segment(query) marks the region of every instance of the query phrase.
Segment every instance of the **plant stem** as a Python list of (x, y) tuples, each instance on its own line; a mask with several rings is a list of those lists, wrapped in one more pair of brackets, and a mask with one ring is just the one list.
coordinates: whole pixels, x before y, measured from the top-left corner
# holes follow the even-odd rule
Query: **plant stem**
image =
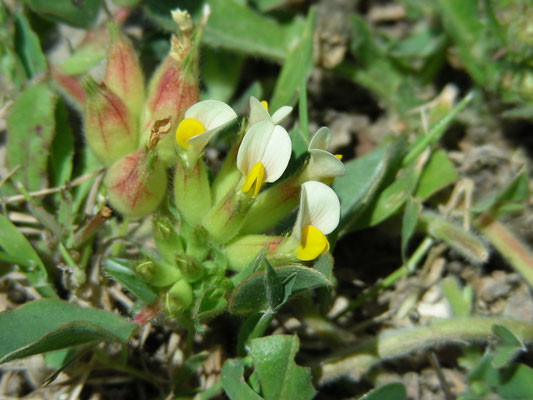
[(452, 342), (463, 342), (469, 340), (487, 340), (492, 334), (492, 325), (502, 325), (512, 331), (524, 342), (533, 341), (533, 323), (523, 321), (493, 317), (460, 317), (458, 318), (432, 321), (429, 325), (412, 328), (395, 330), (382, 333), (376, 338), (346, 350), (342, 354), (326, 359), (314, 368), (314, 375), (318, 377), (318, 383), (323, 384), (331, 381), (343, 375), (349, 374), (351, 378), (358, 379), (376, 364), (384, 360), (401, 356), (408, 353), (440, 344)]
[(335, 321), (350, 311), (358, 307), (369, 299), (377, 294), (381, 290), (389, 287), (401, 278), (409, 273), (414, 271), (416, 267), (427, 253), (435, 241), (431, 237), (426, 237), (418, 247), (406, 263), (397, 269), (371, 288), (365, 293), (358, 298), (350, 302), (345, 309), (331, 318)]
[(423, 137), (423, 139), (415, 143), (403, 160), (401, 165), (404, 167), (408, 165), (413, 161), (431, 144), (439, 140), (441, 136), (449, 125), (460, 111), (474, 98), (472, 90), (441, 120)]
[(526, 281), (533, 288), (533, 254), (522, 241), (518, 238), (503, 224), (495, 220), (489, 215), (484, 213), (473, 222), (476, 228), (490, 241), (492, 245)]

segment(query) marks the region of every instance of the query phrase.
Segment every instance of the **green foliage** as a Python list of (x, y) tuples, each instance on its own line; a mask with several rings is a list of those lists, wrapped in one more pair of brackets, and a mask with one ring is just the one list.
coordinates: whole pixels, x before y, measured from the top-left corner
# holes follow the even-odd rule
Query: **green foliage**
[[(250, 360), (255, 371), (250, 378), (250, 382), (246, 382), (244, 375), (245, 366), (249, 366), (246, 359), (231, 359), (226, 361), (222, 369), (221, 378), (223, 388), (231, 400), (263, 399), (267, 400), (312, 399), (316, 392), (311, 383), (311, 375), (309, 370), (299, 366), (293, 361), (299, 346), (299, 342), (296, 336), (280, 335), (273, 335), (267, 337), (252, 339), (250, 346)], [(249, 385), (258, 386), (261, 396), (249, 386)], [(253, 382), (253, 378), (259, 381)]]
[(16, 52), (23, 64), (28, 78), (33, 77), (40, 73), (45, 72), (47, 68), (45, 56), (42, 51), (38, 36), (36, 34), (32, 29), (26, 17), (19, 11), (15, 16), (15, 36), (14, 34), (15, 48)]
[(414, 197), (421, 200), (426, 200), (434, 194), (453, 183), (457, 178), (457, 173), (450, 160), (446, 152), (441, 149), (439, 149), (432, 153), (422, 172), (416, 189), (414, 193)]
[(293, 105), (296, 101), (299, 90), (304, 90), (308, 76), (313, 66), (313, 33), (315, 21), (315, 12), (312, 8), (307, 16), (306, 22), (297, 45), (292, 48), (284, 63), (276, 83), (270, 104), (271, 112), (274, 112), (281, 107), (285, 105)]
[(361, 398), (361, 400), (387, 400), (391, 399), (398, 400), (407, 400), (406, 390), (403, 384), (399, 383), (390, 383), (373, 390)]
[(121, 342), (126, 342), (132, 334), (136, 328), (135, 324), (128, 322), (113, 314), (100, 310), (84, 308), (58, 300), (43, 300), (31, 302), (12, 311), (6, 311), (0, 314), (0, 324), (3, 328), (0, 333), (0, 363), (41, 353), (102, 340)]
[(40, 15), (53, 21), (62, 22), (78, 28), (88, 28), (92, 26), (96, 20), (101, 3), (101, 0), (85, 0), (79, 3), (75, 3), (70, 0), (26, 0), (26, 2), (32, 10)]
[(26, 276), (31, 284), (39, 293), (45, 297), (57, 297), (55, 291), (48, 281), (48, 274), (46, 268), (41, 260), (39, 256), (24, 236), (5, 216), (0, 215), (0, 245), (3, 249), (6, 255), (10, 256), (11, 259), (7, 261), (18, 265)]
[(10, 133), (7, 146), (7, 165), (9, 169), (20, 168), (12, 177), (12, 181), (22, 183), (26, 189), (31, 191), (41, 189), (48, 181), (47, 169), (49, 152), (55, 133), (55, 112), (56, 96), (46, 84), (28, 85), (16, 99), (9, 113), (7, 121)]
[(252, 339), (250, 347), (250, 355), (260, 380), (262, 393), (265, 400), (288, 400), (297, 398), (302, 400), (311, 399), (315, 396), (315, 391), (311, 383), (311, 378), (310, 371), (303, 368), (295, 364), (294, 359), (299, 347), (299, 342), (296, 336), (280, 335), (273, 335), (262, 338)]
[(131, 268), (131, 264), (130, 260), (109, 258), (104, 261), (104, 273), (108, 275), (115, 280), (120, 283), (123, 287), (127, 289), (139, 299), (145, 303), (152, 303), (157, 297), (157, 292), (137, 276)]
[(320, 272), (314, 269), (302, 266), (290, 265), (274, 268), (275, 273), (278, 284), (275, 290), (272, 286), (272, 274), (267, 274), (263, 271), (255, 272), (250, 275), (240, 283), (232, 294), (229, 307), (231, 312), (236, 313), (247, 313), (255, 311), (266, 310), (269, 306), (269, 296), (266, 290), (276, 291), (275, 299), (279, 299), (280, 295), (279, 282), (284, 288), (284, 293), (283, 298), (287, 298), (293, 293), (303, 290), (308, 290), (323, 286), (328, 287), (332, 282)]

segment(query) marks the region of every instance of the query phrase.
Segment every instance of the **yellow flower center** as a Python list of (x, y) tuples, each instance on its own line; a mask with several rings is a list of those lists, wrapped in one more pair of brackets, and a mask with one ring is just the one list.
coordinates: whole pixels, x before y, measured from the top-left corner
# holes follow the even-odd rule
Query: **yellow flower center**
[(301, 233), (301, 242), (297, 249), (297, 258), (302, 261), (308, 261), (313, 260), (323, 253), (329, 250), (330, 246), (328, 241), (326, 237), (315, 227), (311, 225), (307, 225), (302, 228)]
[(247, 193), (253, 185), (254, 189), (253, 198), (257, 197), (258, 194), (264, 179), (264, 166), (259, 160), (250, 170), (246, 176), (245, 182), (242, 188), (242, 193)]
[(179, 146), (184, 149), (187, 149), (189, 145), (188, 145), (187, 141), (191, 138), (199, 135), (205, 132), (206, 130), (202, 124), (198, 121), (194, 119), (190, 118), (186, 118), (181, 121), (178, 126), (176, 130), (176, 140)]
[(263, 106), (268, 112), (268, 102), (264, 100), (260, 102)]

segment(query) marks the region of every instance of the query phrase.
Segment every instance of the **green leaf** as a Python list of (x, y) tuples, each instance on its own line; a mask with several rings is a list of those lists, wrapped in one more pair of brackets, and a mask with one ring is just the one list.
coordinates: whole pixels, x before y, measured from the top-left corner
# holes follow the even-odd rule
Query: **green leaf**
[(533, 391), (532, 387), (533, 377), (533, 369), (530, 367), (523, 364), (518, 364), (507, 373), (502, 379), (499, 386), (498, 393), (502, 400), (526, 400), (532, 398)]
[(15, 28), (14, 43), (16, 52), (23, 64), (26, 71), (26, 75), (30, 78), (38, 74), (46, 71), (47, 65), (45, 57), (42, 51), (38, 36), (33, 31), (26, 17), (20, 12), (15, 13)]
[(157, 297), (157, 292), (135, 274), (131, 268), (129, 260), (114, 258), (109, 258), (104, 261), (104, 267), (103, 269), (104, 273), (108, 275), (119, 283), (138, 298), (145, 303), (152, 303)]
[(339, 198), (341, 206), (341, 212), (340, 229), (345, 230), (358, 217), (376, 192), (388, 172), (396, 163), (405, 145), (405, 141), (396, 141), (387, 145), (377, 148), (361, 157), (349, 161), (344, 164), (346, 168), (346, 174), (342, 177), (336, 178), (333, 182), (332, 186)]
[(128, 340), (136, 328), (136, 324), (129, 322), (116, 315), (100, 310), (84, 308), (58, 300), (47, 299), (30, 302), (12, 311), (7, 311), (0, 313), (0, 363), (41, 353), (102, 340), (120, 342), (124, 343)]
[(407, 248), (409, 241), (414, 233), (418, 222), (418, 218), (422, 208), (420, 204), (415, 200), (410, 197), (407, 202), (405, 207), (402, 221), (401, 238), (401, 242), (402, 260), (404, 265), (406, 265), (406, 256)]
[(402, 174), (381, 191), (377, 195), (368, 206), (364, 213), (351, 227), (351, 229), (359, 229), (371, 226), (375, 226), (395, 214), (404, 204), (415, 188), (420, 174), (415, 165), (413, 164), (405, 169)]
[(265, 264), (264, 283), (266, 290), (266, 296), (271, 309), (275, 310), (279, 306), (281, 305), (284, 297), (284, 289), (282, 283), (274, 269), (271, 266), (269, 262), (265, 258)]
[(47, 173), (48, 155), (54, 135), (55, 127), (55, 95), (47, 85), (41, 84), (27, 86), (16, 99), (10, 111), (7, 119), (8, 131), (7, 154), (7, 165), (10, 170), (19, 167), (18, 171), (11, 177), (12, 182), (21, 182), (28, 191), (40, 190), (47, 182)]
[(245, 363), (243, 359), (227, 359), (222, 368), (220, 377), (224, 391), (231, 400), (261, 400), (264, 399), (249, 387), (244, 378), (244, 369)]
[[(230, 300), (230, 311), (234, 313), (245, 313), (267, 309), (269, 305), (265, 285), (264, 271), (260, 271), (252, 274), (242, 281), (238, 287), (234, 291)], [(295, 276), (292, 288), (292, 292), (304, 290), (308, 290), (323, 286), (328, 286), (332, 284), (321, 272), (307, 267), (292, 265), (279, 267), (274, 269), (278, 278), (285, 283), (291, 282), (291, 275)]]
[(361, 400), (407, 400), (406, 390), (404, 385), (400, 383), (391, 383), (382, 386), (371, 391), (361, 398)]
[(310, 73), (313, 66), (313, 34), (315, 19), (315, 11), (312, 7), (308, 14), (304, 28), (298, 43), (290, 52), (284, 63), (274, 89), (270, 105), (272, 112), (274, 112), (284, 105), (294, 105), (298, 97), (298, 89), (306, 84), (307, 78)]
[(420, 200), (425, 200), (445, 187), (457, 180), (457, 173), (446, 153), (444, 150), (438, 150), (433, 152), (425, 166), (420, 177), (417, 188), (414, 193), (414, 197)]
[(330, 281), (332, 280), (333, 276), (333, 267), (334, 261), (331, 253), (327, 252), (320, 255), (314, 264), (312, 268), (320, 272)]
[(502, 368), (508, 366), (517, 356), (521, 352), (527, 350), (523, 342), (511, 331), (507, 328), (501, 325), (492, 325), (492, 332), (501, 340), (493, 352), (492, 365), (495, 368)]
[(527, 172), (525, 168), (522, 168), (521, 170), (503, 190), (498, 190), (474, 206), (471, 210), (474, 214), (478, 215), (484, 212), (488, 212), (492, 214), (497, 214), (507, 206), (513, 203), (520, 203), (527, 199), (529, 191), (528, 190), (529, 180)]
[(74, 152), (74, 142), (68, 119), (68, 113), (63, 101), (59, 99), (56, 106), (55, 115), (56, 126), (55, 131), (55, 135), (51, 145), (50, 162), (50, 173), (51, 177), (50, 181), (53, 186), (59, 186), (65, 184), (66, 181), (70, 180), (73, 166), (72, 164)]
[(33, 287), (44, 297), (58, 297), (48, 280), (47, 271), (43, 263), (38, 255), (31, 245), (24, 236), (10, 220), (0, 214), (0, 245), (8, 255), (21, 260), (21, 262), (17, 264), (26, 276)]
[(106, 57), (106, 48), (101, 44), (89, 43), (77, 49), (65, 60), (60, 69), (62, 73), (69, 76), (80, 75), (86, 72), (91, 68), (101, 62)]
[(62, 22), (78, 28), (88, 28), (92, 26), (96, 20), (100, 6), (101, 0), (85, 0), (81, 1), (63, 0), (26, 0), (26, 3), (37, 13), (41, 16), (56, 22)]
[(257, 372), (261, 383), (262, 393), (265, 400), (290, 400), (297, 399), (301, 400), (312, 399), (316, 392), (311, 383), (311, 375), (309, 370), (299, 366), (293, 361), (299, 347), (299, 342), (297, 336), (281, 335), (273, 335), (265, 337), (251, 340), (250, 353), (255, 369)]
[(237, 86), (240, 76), (244, 59), (242, 56), (220, 49), (205, 48), (202, 53), (202, 60), (201, 64), (202, 72), (202, 81), (205, 86), (205, 90), (201, 95), (201, 100), (208, 99), (217, 100), (225, 102), (229, 102), (233, 95)]
[(283, 25), (275, 20), (256, 13), (249, 8), (233, 0), (212, 0), (208, 2), (211, 8), (211, 13), (202, 38), (203, 42), (213, 47), (221, 47), (247, 54), (260, 56), (278, 61), (284, 60), (300, 34), (301, 21), (297, 20)]
[(456, 278), (452, 276), (448, 276), (440, 282), (441, 289), (449, 304), (453, 315), (457, 317), (470, 316), (473, 302), (473, 292), (471, 286), (466, 286), (465, 288), (461, 288), (460, 284)]

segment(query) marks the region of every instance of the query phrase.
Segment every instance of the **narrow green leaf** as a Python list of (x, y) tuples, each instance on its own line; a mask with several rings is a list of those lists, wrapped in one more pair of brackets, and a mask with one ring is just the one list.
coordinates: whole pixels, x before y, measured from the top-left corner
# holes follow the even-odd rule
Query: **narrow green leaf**
[(56, 122), (55, 135), (51, 145), (50, 162), (50, 173), (51, 177), (50, 181), (53, 186), (60, 186), (70, 179), (73, 166), (72, 164), (74, 152), (74, 142), (73, 137), (68, 120), (68, 113), (63, 101), (58, 99), (55, 112), (55, 120)]
[[(245, 279), (240, 284), (234, 291), (230, 300), (230, 311), (234, 313), (245, 313), (267, 309), (269, 305), (265, 285), (264, 271), (260, 271), (251, 274)], [(313, 289), (318, 287), (331, 285), (331, 282), (319, 271), (307, 267), (292, 265), (279, 267), (274, 269), (279, 279), (286, 283), (290, 282), (290, 277), (295, 274), (292, 290), (294, 292)]]
[(400, 383), (391, 383), (382, 386), (371, 391), (361, 398), (361, 400), (407, 400), (406, 390), (404, 385)]
[(244, 378), (244, 369), (245, 363), (243, 359), (227, 359), (222, 368), (220, 379), (221, 379), (223, 388), (227, 395), (232, 400), (261, 400), (264, 399), (249, 387)]
[(123, 286), (138, 298), (145, 303), (152, 303), (157, 297), (157, 292), (153, 289), (145, 282), (138, 277), (131, 269), (129, 260), (114, 258), (109, 258), (104, 261), (104, 272)]
[(121, 342), (126, 342), (135, 330), (137, 325), (105, 311), (81, 307), (58, 300), (47, 299), (31, 302), (22, 306), (15, 310), (0, 313), (0, 359), (0, 363), (37, 354), (101, 340)]
[(301, 400), (312, 399), (316, 393), (311, 382), (311, 375), (309, 370), (299, 366), (293, 361), (299, 347), (299, 342), (297, 336), (281, 335), (273, 335), (265, 337), (251, 340), (250, 353), (255, 369), (258, 373), (261, 384), (262, 392), (265, 400), (290, 400), (297, 399)]
[(27, 190), (32, 191), (40, 189), (47, 183), (47, 172), (48, 156), (55, 130), (55, 95), (47, 85), (41, 84), (27, 86), (16, 99), (10, 111), (7, 119), (8, 131), (7, 156), (7, 165), (9, 169), (20, 168), (10, 180), (22, 183)]
[(284, 60), (297, 39), (301, 28), (301, 21), (295, 20), (291, 23), (282, 25), (275, 20), (256, 13), (249, 8), (233, 0), (210, 0), (211, 13), (202, 38), (203, 42), (213, 47), (221, 47), (247, 54), (260, 56), (278, 61)]
[(333, 279), (333, 273), (332, 275), (334, 261), (332, 256), (329, 252), (320, 255), (314, 264), (312, 268), (320, 272), (329, 280)]
[(100, 6), (101, 0), (91, 0), (77, 1), (75, 2), (71, 0), (56, 0), (52, 1), (48, 0), (26, 0), (26, 3), (37, 13), (41, 16), (56, 22), (62, 22), (75, 27), (84, 28), (88, 28), (92, 26), (96, 20)]
[(38, 74), (46, 71), (47, 67), (46, 60), (41, 48), (39, 38), (32, 29), (26, 17), (20, 12), (15, 13), (15, 28), (14, 43), (16, 52), (23, 64), (27, 75), (30, 78)]
[(502, 368), (508, 366), (517, 356), (521, 352), (527, 350), (523, 342), (511, 331), (507, 328), (501, 325), (494, 325), (492, 328), (492, 332), (501, 340), (493, 352), (492, 365), (495, 368)]
[(453, 315), (457, 317), (465, 317), (471, 314), (473, 299), (473, 292), (471, 287), (469, 285), (462, 289), (456, 277), (448, 276), (440, 282), (441, 289), (449, 304)]
[(292, 49), (284, 63), (275, 86), (270, 106), (273, 112), (285, 105), (294, 105), (298, 97), (298, 88), (305, 86), (309, 74), (313, 66), (313, 34), (315, 19), (315, 11), (312, 7), (308, 14), (305, 25), (298, 44)]
[(415, 231), (418, 222), (418, 218), (422, 208), (420, 204), (415, 200), (409, 197), (406, 204), (404, 211), (402, 222), (401, 237), (401, 241), (402, 261), (404, 265), (407, 265), (406, 261), (407, 259), (406, 255), (408, 243)]
[(8, 255), (25, 261), (18, 265), (26, 276), (34, 288), (44, 297), (57, 297), (55, 291), (48, 281), (47, 271), (39, 256), (28, 241), (20, 231), (13, 225), (9, 219), (0, 214), (0, 245)]
[(265, 265), (264, 282), (266, 290), (266, 296), (271, 309), (275, 310), (279, 306), (282, 304), (284, 292), (282, 283), (277, 274), (270, 264), (266, 259), (265, 261)]
[(523, 202), (528, 197), (529, 189), (528, 191), (529, 180), (527, 172), (525, 168), (522, 168), (519, 172), (503, 190), (498, 190), (474, 206), (471, 210), (474, 214), (478, 215), (484, 212), (488, 212), (492, 214), (496, 214), (510, 204)]
[(333, 187), (339, 198), (341, 205), (341, 215), (340, 228), (344, 230), (357, 218), (374, 195), (391, 167), (395, 165), (405, 146), (405, 141), (400, 140), (378, 148), (368, 153), (363, 156), (349, 161), (344, 164), (346, 168), (346, 174), (342, 177), (336, 178), (333, 182)]
[(420, 200), (425, 200), (440, 190), (456, 181), (457, 177), (457, 173), (446, 153), (444, 150), (438, 150), (432, 153), (421, 174), (417, 188), (414, 193), (414, 197)]
[(404, 204), (416, 187), (420, 173), (413, 164), (409, 167), (395, 180), (383, 189), (368, 206), (364, 214), (351, 227), (351, 229), (360, 229), (370, 226), (374, 226), (380, 223), (395, 214)]

